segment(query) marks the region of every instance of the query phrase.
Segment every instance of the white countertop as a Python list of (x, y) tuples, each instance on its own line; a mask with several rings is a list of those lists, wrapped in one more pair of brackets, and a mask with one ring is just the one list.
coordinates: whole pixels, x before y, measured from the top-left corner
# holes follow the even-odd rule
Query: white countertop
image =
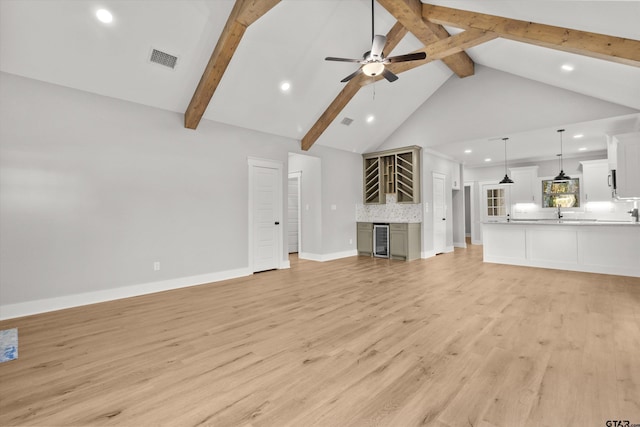
[(539, 220), (534, 219), (530, 220), (512, 220), (508, 222), (506, 221), (486, 221), (482, 224), (493, 224), (516, 225), (553, 225), (578, 226), (576, 225), (585, 226), (632, 226), (636, 227), (640, 226), (640, 222), (622, 221), (592, 220), (582, 220), (564, 219), (560, 220), (554, 219), (547, 219)]

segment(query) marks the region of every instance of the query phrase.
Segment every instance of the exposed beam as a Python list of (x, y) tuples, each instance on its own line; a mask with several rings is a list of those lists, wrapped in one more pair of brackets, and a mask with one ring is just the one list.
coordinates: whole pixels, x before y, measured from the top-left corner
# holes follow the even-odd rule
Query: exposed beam
[[(449, 38), (449, 33), (440, 25), (434, 24), (424, 20), (422, 16), (422, 3), (418, 0), (378, 0), (379, 3), (419, 40), (425, 45), (431, 44), (439, 40)], [(460, 51), (454, 55), (442, 58), (443, 62), (455, 73), (460, 77), (466, 77), (474, 74), (474, 64), (470, 57), (464, 52)]]
[(496, 33), (480, 30), (470, 29), (428, 45), (420, 49), (413, 52), (424, 52), (427, 56), (426, 60), (388, 64), (389, 70), (397, 74), (410, 70), (435, 60), (441, 60), (457, 53), (494, 39), (498, 37)]
[(185, 128), (196, 129), (242, 38), (248, 26), (265, 14), (281, 0), (236, 0), (234, 6), (196, 89), (185, 113)]
[(426, 4), (422, 4), (422, 17), (435, 24), (452, 26), (465, 29), (476, 29), (495, 32), (500, 37), (517, 41), (601, 59), (633, 66), (640, 67), (640, 41), (636, 40), (588, 32), (496, 16)]
[[(301, 140), (301, 148), (307, 152), (311, 147), (355, 95), (362, 85), (366, 84), (364, 81), (369, 79), (360, 74), (348, 82), (338, 95), (312, 127)], [(391, 52), (408, 32), (406, 28), (397, 22), (387, 34), (387, 40), (383, 52)]]

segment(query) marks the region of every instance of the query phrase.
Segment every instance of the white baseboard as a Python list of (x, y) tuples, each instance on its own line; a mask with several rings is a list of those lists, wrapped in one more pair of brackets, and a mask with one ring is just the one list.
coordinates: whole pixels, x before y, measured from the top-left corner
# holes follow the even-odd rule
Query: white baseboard
[(474, 245), (483, 245), (482, 240), (476, 240), (472, 239), (471, 243)]
[(454, 246), (447, 246), (445, 249), (444, 253), (447, 253), (454, 252)]
[(467, 247), (466, 242), (454, 242), (453, 246), (459, 248), (465, 248)]
[(421, 258), (423, 259), (432, 258), (430, 257), (435, 257), (436, 255), (435, 251), (431, 250), (433, 251), (423, 252), (421, 252)]
[(349, 257), (359, 255), (356, 249), (353, 250), (345, 251), (326, 254), (319, 254), (300, 252), (299, 255), (299, 259), (303, 259), (321, 262), (329, 261), (337, 259)]
[(290, 262), (288, 259), (286, 260), (281, 261), (281, 264), (280, 269), (290, 269)]
[(160, 281), (83, 293), (30, 301), (12, 304), (0, 305), (0, 320), (4, 320), (80, 306), (126, 298), (175, 289), (199, 285), (252, 275), (247, 268), (238, 269)]

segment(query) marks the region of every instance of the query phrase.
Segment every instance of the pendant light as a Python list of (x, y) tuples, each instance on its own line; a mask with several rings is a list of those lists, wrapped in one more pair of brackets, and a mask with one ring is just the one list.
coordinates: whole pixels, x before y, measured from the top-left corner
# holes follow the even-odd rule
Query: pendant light
[(556, 131), (560, 134), (560, 153), (559, 158), (560, 172), (553, 180), (553, 182), (566, 182), (572, 179), (571, 178), (571, 177), (565, 174), (563, 170), (563, 154), (562, 137), (562, 133), (566, 130), (564, 129), (560, 129)]
[(510, 185), (514, 184), (514, 181), (508, 176), (507, 171), (507, 151), (506, 147), (508, 138), (502, 138), (503, 142), (504, 140), (505, 160), (505, 175), (503, 179), (498, 183), (501, 185)]

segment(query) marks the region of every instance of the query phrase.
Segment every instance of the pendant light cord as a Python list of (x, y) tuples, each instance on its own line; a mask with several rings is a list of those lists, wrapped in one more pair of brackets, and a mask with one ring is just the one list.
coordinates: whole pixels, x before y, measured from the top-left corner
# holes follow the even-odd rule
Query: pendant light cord
[(505, 161), (505, 177), (507, 174), (507, 147), (506, 149), (507, 140), (510, 138), (503, 138), (504, 143)]
[(561, 129), (557, 131), (560, 133), (560, 144), (561, 148), (560, 159), (560, 168), (562, 172), (563, 170), (563, 141), (562, 134), (564, 131), (564, 129)]

